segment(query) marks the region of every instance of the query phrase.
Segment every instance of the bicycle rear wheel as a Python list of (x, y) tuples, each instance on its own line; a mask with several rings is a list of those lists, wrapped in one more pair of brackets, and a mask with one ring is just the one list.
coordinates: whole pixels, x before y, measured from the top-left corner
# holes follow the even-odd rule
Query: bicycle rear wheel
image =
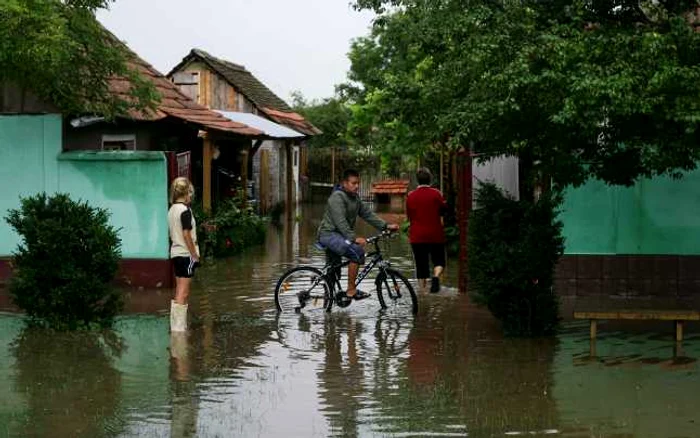
[(301, 266), (290, 269), (280, 277), (275, 289), (275, 302), (278, 312), (290, 313), (304, 311), (323, 310), (329, 305), (331, 288), (327, 283), (321, 270), (308, 266)]
[(387, 268), (384, 272), (380, 273), (376, 280), (377, 290), (377, 295), (382, 308), (393, 314), (417, 314), (418, 310), (418, 304), (416, 295), (414, 289), (405, 276), (397, 271)]

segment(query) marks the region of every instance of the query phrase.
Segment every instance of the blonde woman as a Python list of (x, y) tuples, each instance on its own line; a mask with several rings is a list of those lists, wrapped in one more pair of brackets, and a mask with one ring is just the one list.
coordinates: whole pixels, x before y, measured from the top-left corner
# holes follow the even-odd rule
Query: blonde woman
[(170, 323), (172, 332), (182, 332), (187, 330), (187, 320), (188, 300), (191, 282), (196, 268), (199, 264), (199, 249), (197, 243), (196, 222), (190, 206), (194, 195), (194, 189), (188, 178), (180, 177), (171, 182), (170, 199), (171, 206), (168, 213), (169, 234), (171, 242), (170, 255), (175, 270), (176, 284), (175, 297), (171, 304)]

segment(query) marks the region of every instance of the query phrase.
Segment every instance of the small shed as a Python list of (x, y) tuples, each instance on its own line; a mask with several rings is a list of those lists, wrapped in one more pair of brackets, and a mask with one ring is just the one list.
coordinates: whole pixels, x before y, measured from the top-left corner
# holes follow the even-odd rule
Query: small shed
[(385, 181), (376, 182), (372, 184), (371, 194), (373, 195), (374, 201), (377, 204), (389, 205), (392, 210), (397, 210), (404, 211), (406, 198), (409, 186), (409, 180), (383, 180)]

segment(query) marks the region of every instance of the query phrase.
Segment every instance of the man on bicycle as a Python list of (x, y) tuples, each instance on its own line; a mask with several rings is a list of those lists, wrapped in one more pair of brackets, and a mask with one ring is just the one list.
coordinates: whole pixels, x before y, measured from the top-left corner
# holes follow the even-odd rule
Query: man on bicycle
[(395, 231), (399, 229), (398, 224), (389, 224), (377, 216), (358, 196), (360, 182), (359, 173), (352, 169), (347, 169), (343, 174), (343, 179), (339, 188), (334, 189), (328, 200), (324, 216), (318, 230), (318, 241), (334, 255), (347, 257), (350, 261), (348, 268), (348, 287), (345, 294), (349, 297), (358, 300), (366, 298), (371, 294), (356, 289), (355, 284), (359, 269), (359, 265), (364, 263), (366, 239), (355, 235), (355, 224), (358, 216), (379, 230), (387, 230)]

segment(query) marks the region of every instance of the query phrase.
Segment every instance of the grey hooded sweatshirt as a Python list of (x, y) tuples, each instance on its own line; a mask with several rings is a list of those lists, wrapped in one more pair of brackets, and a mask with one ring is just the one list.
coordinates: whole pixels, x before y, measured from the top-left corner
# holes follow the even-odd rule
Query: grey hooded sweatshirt
[(341, 189), (333, 192), (328, 200), (324, 216), (318, 230), (318, 236), (328, 233), (336, 232), (340, 234), (353, 243), (356, 237), (355, 230), (356, 220), (358, 216), (379, 230), (383, 230), (387, 227), (387, 223), (376, 215), (357, 195), (348, 193)]

